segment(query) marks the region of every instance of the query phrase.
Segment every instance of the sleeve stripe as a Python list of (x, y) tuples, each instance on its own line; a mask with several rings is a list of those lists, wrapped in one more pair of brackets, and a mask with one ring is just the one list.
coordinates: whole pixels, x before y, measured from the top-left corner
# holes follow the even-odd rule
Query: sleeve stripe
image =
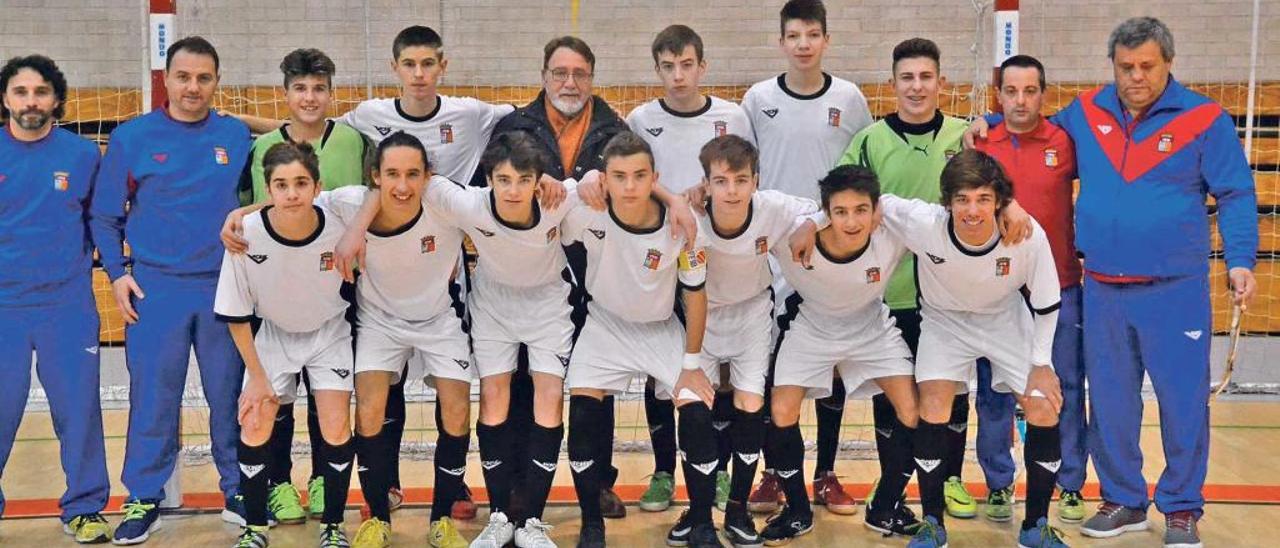
[(1061, 306), (1061, 301), (1059, 301), (1047, 307), (1043, 308), (1038, 308), (1032, 307), (1033, 312), (1039, 315), (1044, 315), (1052, 313), (1059, 310)]
[(680, 288), (686, 291), (699, 291), (703, 290), (705, 286), (705, 282), (695, 285), (688, 285), (680, 281), (679, 283)]
[(220, 321), (230, 323), (246, 323), (251, 321), (254, 316), (253, 315), (237, 316), (231, 316), (215, 313), (215, 318)]

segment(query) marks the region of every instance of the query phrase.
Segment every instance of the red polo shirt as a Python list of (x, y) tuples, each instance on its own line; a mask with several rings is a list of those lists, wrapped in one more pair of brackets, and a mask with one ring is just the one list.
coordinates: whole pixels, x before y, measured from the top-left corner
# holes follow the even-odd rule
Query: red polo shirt
[(1076, 177), (1075, 153), (1072, 141), (1066, 132), (1042, 117), (1034, 130), (1023, 134), (1010, 134), (1004, 121), (991, 128), (985, 141), (976, 141), (976, 148), (989, 154), (999, 162), (1013, 182), (1014, 198), (1044, 229), (1051, 247), (1062, 288), (1079, 284), (1081, 280), (1081, 265), (1074, 246), (1073, 203), (1073, 181)]

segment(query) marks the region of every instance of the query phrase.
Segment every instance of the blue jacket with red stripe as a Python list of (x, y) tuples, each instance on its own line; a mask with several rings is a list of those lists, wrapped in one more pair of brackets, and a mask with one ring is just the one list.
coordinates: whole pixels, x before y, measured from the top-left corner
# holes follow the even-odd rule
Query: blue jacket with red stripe
[(1217, 103), (1180, 85), (1171, 75), (1165, 91), (1140, 119), (1134, 120), (1119, 100), (1114, 83), (1079, 95), (1068, 107), (1051, 118), (1068, 132), (1075, 142), (1081, 186), (1076, 208), (1076, 243), (1085, 260), (1085, 269), (1107, 275), (1171, 277), (1205, 273), (1210, 249), (1206, 193), (1215, 196), (1227, 267), (1254, 267), (1259, 242), (1256, 197), (1251, 169), (1244, 155), (1233, 120)]

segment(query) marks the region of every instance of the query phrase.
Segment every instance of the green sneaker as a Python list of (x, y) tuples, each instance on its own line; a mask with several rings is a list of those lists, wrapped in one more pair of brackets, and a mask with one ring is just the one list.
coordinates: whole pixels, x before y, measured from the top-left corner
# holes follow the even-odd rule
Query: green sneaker
[(63, 524), (64, 532), (75, 537), (76, 542), (82, 544), (97, 544), (110, 542), (112, 531), (107, 521), (98, 513), (79, 515)]
[(651, 476), (649, 486), (642, 496), (639, 505), (642, 511), (659, 512), (666, 510), (670, 505), (674, 494), (674, 478), (672, 474), (667, 472), (657, 472)]
[(1058, 504), (1058, 514), (1061, 521), (1072, 523), (1077, 523), (1084, 520), (1086, 512), (1083, 498), (1079, 491), (1064, 491), (1061, 492)]
[(311, 515), (315, 518), (319, 518), (323, 516), (324, 510), (325, 489), (323, 476), (312, 477), (308, 484), (308, 504)]
[(955, 518), (968, 519), (975, 517), (977, 513), (977, 503), (959, 477), (953, 476), (946, 480), (944, 487), (944, 495), (947, 514)]
[(731, 484), (731, 479), (730, 474), (726, 471), (718, 471), (716, 478), (716, 487), (715, 506), (722, 512), (726, 510)]
[(1006, 522), (1011, 520), (1013, 516), (1013, 506), (1015, 502), (1015, 495), (1012, 486), (989, 492), (985, 507), (985, 514), (987, 519), (994, 522)]
[(297, 524), (304, 523), (306, 519), (306, 512), (301, 506), (300, 495), (291, 483), (283, 483), (273, 486), (269, 492), (268, 507), (279, 524)]

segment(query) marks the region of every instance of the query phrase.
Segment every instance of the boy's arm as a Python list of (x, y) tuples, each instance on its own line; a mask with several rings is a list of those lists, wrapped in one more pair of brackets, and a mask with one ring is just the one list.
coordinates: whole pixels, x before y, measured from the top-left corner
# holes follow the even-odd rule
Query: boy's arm
[(693, 249), (681, 252), (677, 262), (677, 267), (685, 316), (685, 352), (680, 376), (673, 390), (675, 400), (700, 400), (710, 407), (714, 398), (714, 388), (702, 368), (701, 349), (706, 326), (707, 300), (705, 289), (706, 268), (704, 247), (695, 244)]
[(354, 218), (350, 219), (344, 232), (334, 251), (335, 265), (343, 279), (350, 283), (354, 283), (354, 269), (358, 263), (362, 265), (365, 260), (366, 242), (365, 238), (368, 228), (376, 217), (380, 209), (380, 201), (375, 190), (368, 190), (362, 205)]
[[(233, 341), (245, 365), (247, 378), (239, 400), (238, 423), (256, 429), (260, 409), (263, 403), (270, 401), (279, 403), (256, 352), (251, 325), (248, 321), (228, 322), (228, 327)], [(247, 420), (251, 424), (245, 424)]]

